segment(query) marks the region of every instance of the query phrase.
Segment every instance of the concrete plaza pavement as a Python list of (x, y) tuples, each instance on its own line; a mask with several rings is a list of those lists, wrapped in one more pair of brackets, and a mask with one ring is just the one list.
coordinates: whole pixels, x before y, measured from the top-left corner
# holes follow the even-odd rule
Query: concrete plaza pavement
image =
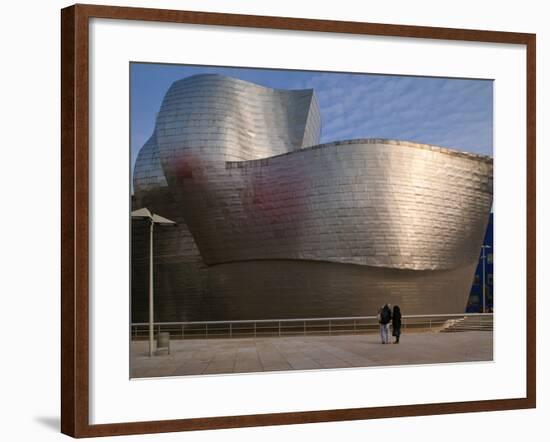
[(164, 351), (151, 358), (148, 355), (148, 341), (132, 341), (131, 346), (131, 378), (276, 371), (358, 367), (479, 361), (489, 361), (493, 359), (493, 333), (488, 331), (469, 331), (454, 333), (409, 333), (402, 335), (400, 345), (382, 345), (377, 334), (325, 336), (300, 336), (222, 339), (205, 339), (171, 340), (171, 354)]

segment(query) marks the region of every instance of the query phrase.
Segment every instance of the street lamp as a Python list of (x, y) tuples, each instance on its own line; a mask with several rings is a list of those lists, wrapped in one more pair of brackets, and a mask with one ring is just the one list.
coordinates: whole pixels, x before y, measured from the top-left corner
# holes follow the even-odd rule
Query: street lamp
[(482, 312), (485, 313), (486, 309), (486, 257), (485, 250), (489, 248), (491, 248), (491, 246), (487, 245), (483, 244), (485, 245), (482, 245), (482, 278), (483, 282), (482, 291)]
[(132, 218), (145, 218), (150, 220), (150, 232), (149, 237), (150, 247), (149, 251), (150, 255), (149, 260), (149, 356), (153, 357), (154, 339), (154, 312), (153, 293), (154, 289), (153, 264), (153, 240), (154, 226), (155, 224), (164, 225), (171, 225), (176, 226), (175, 222), (153, 213), (148, 208), (142, 208), (131, 212)]

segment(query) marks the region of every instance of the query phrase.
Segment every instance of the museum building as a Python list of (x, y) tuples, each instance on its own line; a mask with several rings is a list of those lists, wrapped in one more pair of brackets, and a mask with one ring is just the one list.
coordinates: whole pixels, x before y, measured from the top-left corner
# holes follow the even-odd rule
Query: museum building
[[(400, 305), (406, 314), (463, 313), (466, 308), (491, 210), (493, 157), (419, 143), (382, 139), (360, 139), (320, 144), (321, 116), (314, 90), (276, 90), (222, 75), (208, 74), (189, 77), (173, 83), (164, 97), (152, 135), (139, 152), (133, 175), (133, 209), (146, 208), (177, 223), (174, 227), (156, 228), (154, 243), (155, 269), (155, 322), (364, 316), (376, 314), (378, 307), (385, 302)], [(149, 246), (148, 227), (145, 221), (132, 221), (132, 322), (147, 320)]]

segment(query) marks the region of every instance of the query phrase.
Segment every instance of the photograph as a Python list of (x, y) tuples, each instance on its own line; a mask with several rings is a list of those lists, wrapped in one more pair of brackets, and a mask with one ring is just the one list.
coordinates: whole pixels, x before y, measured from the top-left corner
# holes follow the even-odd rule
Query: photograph
[[(495, 21), (489, 28), (469, 19), (448, 23), (408, 17), (397, 20), (371, 14), (373, 8), (349, 15), (293, 10), (292, 15), (266, 14), (261, 10), (225, 11), (75, 4), (61, 10), (60, 195), (60, 343), (61, 432), (75, 438), (259, 427), (362, 421), (381, 428), (419, 416), (454, 415), (485, 423), (487, 412), (534, 409), (537, 405), (536, 186), (536, 27), (514, 27), (484, 8), (482, 18)], [(496, 425), (474, 425), (491, 438)], [(463, 441), (466, 431), (452, 434)]]
[(398, 366), (493, 362), (493, 317), (495, 313), (493, 221), (493, 125), (494, 81), (490, 78), (456, 78), (360, 72), (305, 71), (234, 66), (187, 65), (133, 61), (129, 63), (130, 125), (128, 219), (130, 233), (129, 378), (142, 378)]

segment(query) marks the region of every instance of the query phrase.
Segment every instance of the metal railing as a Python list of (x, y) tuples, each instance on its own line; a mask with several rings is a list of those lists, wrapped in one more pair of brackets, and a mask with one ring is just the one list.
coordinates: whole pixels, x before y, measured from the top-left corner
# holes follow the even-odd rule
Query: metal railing
[[(215, 321), (169, 322), (154, 323), (155, 333), (164, 332), (169, 332), (171, 338), (188, 339), (198, 338), (202, 339), (217, 338), (271, 337), (319, 335), (336, 335), (373, 333), (379, 331), (379, 324), (376, 316), (354, 317), (314, 318), (284, 319)], [(406, 315), (402, 317), (402, 330), (431, 331), (436, 331), (451, 323), (448, 321), (467, 319), (482, 327), (490, 324), (492, 328), (493, 313), (468, 313), (463, 314)], [(133, 323), (130, 330), (132, 339), (144, 339), (148, 337), (149, 329), (149, 323)]]

